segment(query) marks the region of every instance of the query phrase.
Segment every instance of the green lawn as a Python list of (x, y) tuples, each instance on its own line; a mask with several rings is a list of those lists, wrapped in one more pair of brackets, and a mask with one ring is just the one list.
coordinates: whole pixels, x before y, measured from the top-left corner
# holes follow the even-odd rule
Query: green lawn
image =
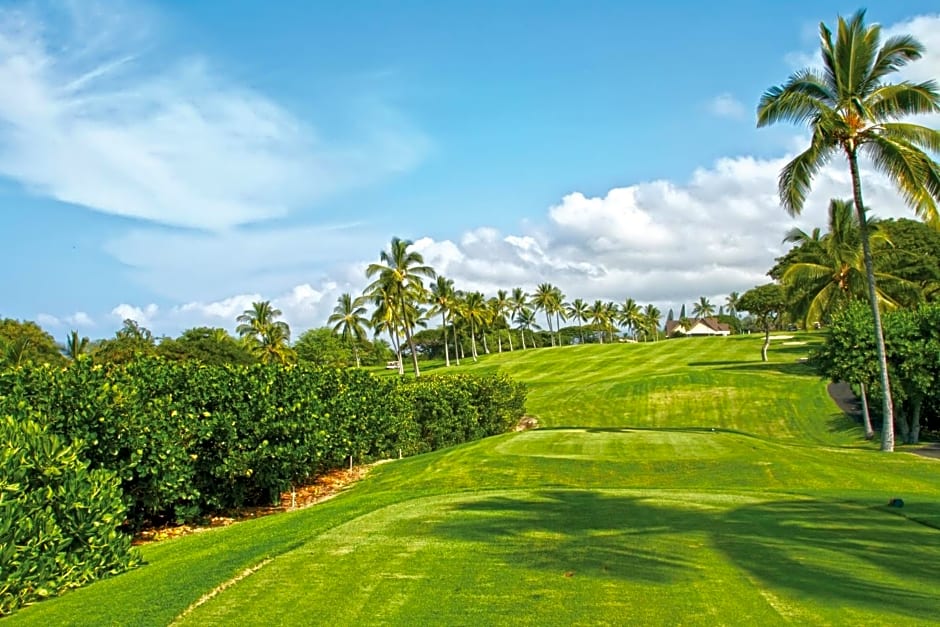
[[(568, 347), (489, 355), (459, 371), (500, 369), (530, 384), (529, 409), (543, 427), (378, 466), (351, 491), (315, 507), (145, 547), (145, 567), (28, 608), (6, 620), (12, 624), (385, 624), (708, 624), (925, 624), (940, 615), (940, 462), (904, 453), (881, 455), (835, 407), (821, 382), (799, 360), (808, 347), (784, 341), (817, 341), (812, 335), (774, 341), (770, 364), (759, 363), (759, 337), (686, 339), (655, 343)], [(198, 599), (227, 581), (232, 584), (197, 606)], [(884, 507), (891, 497), (904, 497), (904, 509)]]

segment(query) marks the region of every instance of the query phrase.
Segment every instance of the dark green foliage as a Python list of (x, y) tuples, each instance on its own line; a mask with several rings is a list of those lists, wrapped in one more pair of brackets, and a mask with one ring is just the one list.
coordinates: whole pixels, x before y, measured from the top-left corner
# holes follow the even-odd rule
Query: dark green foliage
[(94, 361), (101, 363), (127, 363), (139, 357), (154, 355), (156, 351), (156, 343), (150, 330), (140, 326), (135, 320), (125, 319), (122, 328), (117, 331), (114, 338), (102, 340), (95, 346), (92, 353)]
[[(938, 417), (940, 413), (940, 311), (939, 304), (929, 304), (914, 310), (899, 310), (886, 313), (883, 319), (887, 355), (895, 410), (895, 424), (903, 440), (909, 443), (917, 442), (922, 425), (932, 429), (939, 428)], [(825, 344), (813, 354), (813, 362), (821, 375), (834, 381), (842, 380), (868, 385), (874, 397), (881, 398), (880, 388), (877, 384), (877, 364), (873, 332), (873, 321), (870, 309), (862, 302), (854, 302), (833, 317)]]
[(198, 327), (185, 330), (178, 338), (166, 338), (162, 339), (156, 350), (157, 354), (170, 360), (197, 360), (208, 365), (222, 365), (226, 364), (247, 365), (257, 361), (244, 343), (240, 342), (228, 334), (224, 329), (204, 327)]
[(39, 364), (46, 363), (61, 365), (66, 361), (52, 336), (32, 321), (20, 321), (12, 319), (0, 319), (0, 369), (19, 366), (29, 363)]
[(10, 415), (0, 415), (0, 562), (0, 615), (8, 613), (19, 606), (124, 570), (136, 564), (137, 558), (130, 545), (130, 538), (119, 532), (125, 513), (118, 480), (113, 473), (105, 470), (88, 471), (88, 462), (81, 460), (78, 446), (64, 445), (63, 439), (49, 432), (48, 428), (33, 420), (28, 411), (21, 409)]
[(362, 370), (271, 365), (221, 366), (148, 358), (105, 367), (82, 359), (65, 369), (23, 368), (0, 376), (0, 411), (26, 407), (41, 414), (52, 432), (88, 443), (82, 454), (93, 469), (109, 469), (119, 476), (131, 526), (168, 521), (189, 521), (215, 511), (273, 502), (283, 490), (353, 460), (359, 462), (425, 451), (508, 430), (524, 412), (525, 388), (500, 376), (435, 378), (425, 381), (401, 381), (376, 377)]

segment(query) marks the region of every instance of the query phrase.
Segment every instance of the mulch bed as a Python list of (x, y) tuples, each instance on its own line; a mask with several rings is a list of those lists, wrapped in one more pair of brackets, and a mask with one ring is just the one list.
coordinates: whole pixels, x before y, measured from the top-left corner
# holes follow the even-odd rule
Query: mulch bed
[(311, 484), (295, 488), (294, 492), (285, 492), (280, 495), (279, 505), (247, 507), (226, 515), (212, 516), (203, 524), (195, 524), (175, 525), (143, 529), (134, 535), (133, 545), (141, 545), (200, 532), (215, 528), (228, 526), (234, 523), (312, 506), (331, 498), (365, 476), (371, 467), (367, 465), (344, 469), (335, 470), (319, 477)]

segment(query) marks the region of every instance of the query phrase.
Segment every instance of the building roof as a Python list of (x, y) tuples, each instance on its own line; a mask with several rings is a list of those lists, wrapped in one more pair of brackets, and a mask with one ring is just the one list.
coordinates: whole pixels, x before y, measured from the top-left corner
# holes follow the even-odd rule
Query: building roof
[(703, 333), (716, 335), (723, 334), (730, 334), (731, 328), (729, 324), (720, 322), (714, 317), (691, 319), (692, 326), (687, 330), (682, 328), (678, 320), (667, 321), (666, 328), (666, 335), (670, 337), (679, 334), (687, 334), (697, 326), (702, 325), (712, 333)]

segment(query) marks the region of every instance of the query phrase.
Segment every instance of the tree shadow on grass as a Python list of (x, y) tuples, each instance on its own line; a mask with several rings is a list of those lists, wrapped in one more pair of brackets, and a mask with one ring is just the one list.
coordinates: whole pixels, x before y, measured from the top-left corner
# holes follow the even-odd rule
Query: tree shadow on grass
[[(532, 492), (524, 498), (497, 497), (460, 503), (452, 508), (461, 513), (435, 524), (433, 532), (453, 540), (484, 543), (506, 554), (507, 561), (535, 569), (586, 574), (642, 582), (672, 583), (708, 576), (708, 565), (694, 552), (699, 541), (723, 553), (730, 561), (769, 588), (788, 591), (793, 597), (811, 599), (822, 605), (854, 604), (921, 618), (940, 615), (940, 597), (929, 591), (940, 589), (940, 530), (873, 508), (848, 503), (793, 499), (742, 506), (730, 510), (700, 506), (691, 498), (686, 505), (665, 491), (662, 498), (599, 492), (557, 490)], [(884, 582), (885, 577), (911, 583), (898, 587)]]

